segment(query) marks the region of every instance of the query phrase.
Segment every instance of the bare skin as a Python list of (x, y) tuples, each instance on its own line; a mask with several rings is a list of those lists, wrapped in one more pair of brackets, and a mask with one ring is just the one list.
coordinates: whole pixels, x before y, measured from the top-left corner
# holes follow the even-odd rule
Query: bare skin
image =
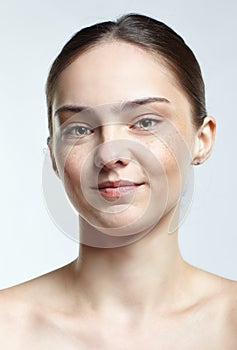
[[(169, 350), (173, 349), (188, 350), (237, 350), (237, 283), (198, 269), (184, 261), (178, 248), (177, 229), (172, 234), (168, 234), (171, 221), (177, 205), (177, 196), (175, 189), (168, 197), (166, 210), (155, 226), (150, 228), (148, 234), (130, 244), (114, 248), (98, 248), (81, 244), (79, 257), (69, 265), (33, 280), (0, 292), (0, 342), (2, 348), (11, 350), (20, 349), (90, 349)], [(59, 80), (54, 103), (54, 111), (64, 105), (73, 104), (94, 106), (149, 96), (161, 96), (167, 98), (171, 103), (164, 106), (162, 111), (169, 116), (190, 150), (191, 160), (199, 159), (206, 160), (210, 154), (214, 139), (215, 123), (214, 118), (208, 117), (199, 131), (193, 128), (188, 99), (167, 70), (152, 57), (140, 49), (125, 43), (102, 44), (83, 54), (65, 70)], [(85, 219), (81, 225), (81, 234), (85, 237), (94, 224), (118, 229), (115, 234), (121, 233), (120, 227), (126, 224), (136, 217), (136, 213), (141, 210), (148, 197), (150, 184), (142, 171), (142, 165), (135, 151), (124, 157), (119, 152), (111, 154), (102, 147), (96, 155), (96, 160), (104, 163), (102, 174), (103, 181), (113, 176), (125, 177), (129, 178), (142, 176), (143, 184), (136, 195), (134, 202), (123, 215), (109, 215), (105, 212), (100, 212), (84, 201), (78, 179), (85, 158), (97, 144), (118, 138), (133, 140), (153, 153), (159, 160), (166, 172), (168, 184), (173, 189), (175, 169), (175, 163), (168, 149), (160, 147), (157, 137), (141, 135), (139, 129), (132, 133), (120, 125), (102, 125), (100, 138), (96, 138), (96, 132), (79, 139), (80, 146), (73, 149), (65, 165), (69, 198), (76, 194), (74, 204)], [(62, 176), (61, 161), (53, 142), (49, 144), (54, 168), (60, 178)], [(177, 152), (177, 158), (180, 162), (179, 169), (183, 175), (189, 164), (190, 160), (182, 157), (182, 152)], [(153, 181), (152, 168), (148, 178)], [(142, 224), (147, 224), (145, 215)]]
[[(1, 310), (0, 315), (0, 321), (1, 329), (0, 334), (1, 346), (5, 349), (43, 349), (47, 348), (56, 349), (138, 349), (197, 349), (220, 350), (224, 349), (233, 350), (237, 348), (237, 289), (236, 282), (230, 281), (197, 269), (183, 262), (181, 270), (185, 274), (186, 286), (180, 284), (179, 289), (171, 296), (169, 292), (161, 299), (150, 300), (146, 300), (141, 290), (134, 291), (121, 287), (125, 285), (144, 285), (144, 278), (143, 273), (139, 274), (139, 278), (135, 278), (133, 272), (129, 277), (127, 268), (118, 281), (118, 275), (110, 280), (111, 286), (106, 280), (107, 293), (103, 292), (103, 281), (96, 279), (84, 281), (82, 277), (77, 276), (78, 262), (76, 261), (67, 266), (34, 280), (1, 292), (0, 297)], [(94, 303), (92, 297), (97, 287), (101, 287)], [(122, 257), (127, 257), (127, 252), (119, 250)], [(156, 284), (153, 277), (150, 285)], [(140, 305), (137, 298), (141, 300)]]

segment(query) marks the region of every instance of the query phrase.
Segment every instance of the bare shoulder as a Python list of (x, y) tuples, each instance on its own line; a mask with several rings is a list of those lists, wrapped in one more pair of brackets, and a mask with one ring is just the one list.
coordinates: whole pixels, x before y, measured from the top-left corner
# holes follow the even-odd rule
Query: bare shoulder
[(7, 319), (15, 320), (16, 323), (19, 320), (23, 321), (32, 316), (37, 314), (39, 310), (45, 307), (46, 308), (52, 305), (57, 302), (57, 297), (60, 298), (60, 283), (63, 279), (65, 267), (56, 270), (31, 280), (9, 288), (4, 289), (0, 291), (0, 323)]
[(17, 346), (21, 346), (20, 343), (24, 339), (26, 339), (26, 333), (30, 334), (32, 327), (34, 323), (34, 317), (36, 314), (33, 310), (33, 304), (27, 301), (24, 295), (24, 287), (13, 287), (0, 291), (0, 342), (2, 347), (8, 349), (17, 349)]
[(207, 289), (206, 290), (203, 305), (203, 310), (206, 310), (208, 315), (207, 321), (209, 322), (209, 327), (215, 330), (213, 333), (220, 341), (226, 349), (237, 349), (237, 282), (232, 280), (215, 275), (204, 271), (200, 273), (200, 278), (199, 282), (203, 284), (203, 290)]
[(237, 321), (237, 282), (229, 279), (211, 274), (208, 275), (211, 275), (211, 291), (210, 295), (213, 299), (213, 301), (217, 309), (225, 313), (227, 318), (228, 314), (230, 318), (230, 316)]
[(224, 321), (225, 325), (223, 335), (236, 342), (235, 343), (236, 349), (237, 347), (237, 282), (235, 281), (223, 279), (223, 290), (222, 294), (220, 294), (219, 298), (221, 307), (220, 308)]
[[(30, 281), (25, 282), (15, 286), (4, 289), (0, 291), (0, 325), (2, 330), (4, 324), (10, 326), (11, 324), (15, 324), (19, 322), (23, 323), (33, 314), (33, 310), (37, 309), (39, 291), (41, 290), (42, 286), (42, 278), (37, 278)], [(8, 321), (7, 323), (4, 321)]]
[(62, 275), (63, 268), (61, 268), (34, 279), (0, 291), (0, 340), (1, 348), (8, 349), (32, 348), (32, 344), (40, 343), (41, 339), (45, 337), (47, 333), (46, 330), (50, 333), (55, 329), (52, 320), (52, 314), (56, 308), (57, 310), (61, 298), (60, 293), (59, 280), (63, 280)]

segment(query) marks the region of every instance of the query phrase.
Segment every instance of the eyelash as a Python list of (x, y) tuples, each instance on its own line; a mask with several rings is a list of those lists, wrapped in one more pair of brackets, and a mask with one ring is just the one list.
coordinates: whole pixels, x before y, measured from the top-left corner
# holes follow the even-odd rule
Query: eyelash
[[(130, 128), (136, 130), (148, 131), (154, 129), (160, 121), (160, 120), (152, 118), (146, 117), (144, 118), (142, 118), (134, 123)], [(135, 126), (142, 122), (145, 122), (143, 121), (147, 121), (153, 125), (142, 127), (141, 126), (139, 127)]]
[[(162, 122), (159, 120), (154, 118), (144, 117), (139, 120), (137, 120), (134, 124), (130, 125), (130, 129), (139, 131), (139, 130), (144, 132), (149, 131), (155, 128), (159, 122)], [(73, 137), (82, 138), (86, 136), (88, 136), (94, 133), (94, 130), (88, 127), (81, 125), (76, 125), (68, 128), (62, 132), (63, 137), (64, 136), (69, 136)], [(147, 122), (151, 125), (145, 126), (141, 126), (142, 121), (143, 122)], [(81, 129), (80, 135), (76, 135), (76, 131)]]
[[(85, 126), (77, 125), (75, 126), (73, 126), (68, 128), (62, 132), (62, 135), (65, 136), (79, 137), (80, 138), (84, 137), (93, 133), (93, 132), (94, 131), (89, 128)], [(78, 135), (76, 134), (76, 130), (80, 130), (79, 129), (86, 131), (86, 132), (80, 135)]]

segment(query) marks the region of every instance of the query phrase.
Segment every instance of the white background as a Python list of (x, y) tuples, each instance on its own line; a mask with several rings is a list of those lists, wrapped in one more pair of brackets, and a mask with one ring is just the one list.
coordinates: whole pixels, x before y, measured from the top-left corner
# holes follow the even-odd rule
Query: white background
[(79, 246), (60, 232), (50, 219), (46, 210), (42, 193), (42, 169), (47, 133), (47, 121), (44, 88), (49, 67), (61, 48), (72, 35), (82, 27), (99, 21), (110, 20), (128, 12), (136, 12), (149, 15), (165, 22), (179, 33), (193, 50), (200, 62), (206, 86), (208, 112), (216, 117), (218, 124), (216, 145), (211, 159), (204, 165), (195, 170), (195, 193), (191, 212), (180, 230), (180, 246), (184, 258), (192, 264), (225, 277), (237, 280), (237, 235), (236, 224), (237, 170), (236, 161), (237, 137), (237, 115), (236, 111), (237, 91), (237, 2), (233, 0), (215, 0), (183, 1), (139, 0), (100, 1), (64, 0), (38, 1), (26, 0), (16, 1), (8, 0), (0, 4), (0, 77), (1, 99), (0, 112), (1, 124), (0, 128), (1, 182), (0, 213), (0, 288), (4, 288), (35, 277), (68, 263), (76, 257)]

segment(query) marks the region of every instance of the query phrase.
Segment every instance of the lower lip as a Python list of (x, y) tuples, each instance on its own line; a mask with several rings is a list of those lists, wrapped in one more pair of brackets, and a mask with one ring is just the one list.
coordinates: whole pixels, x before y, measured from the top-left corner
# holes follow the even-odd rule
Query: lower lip
[(103, 197), (110, 198), (119, 198), (122, 196), (127, 195), (133, 193), (139, 187), (141, 187), (138, 185), (133, 185), (129, 186), (113, 187), (102, 188), (98, 190)]

